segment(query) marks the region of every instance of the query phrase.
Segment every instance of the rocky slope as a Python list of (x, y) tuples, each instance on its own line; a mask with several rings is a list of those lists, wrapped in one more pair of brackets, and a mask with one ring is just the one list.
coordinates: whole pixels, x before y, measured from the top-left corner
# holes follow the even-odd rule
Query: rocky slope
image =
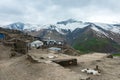
[[(69, 20), (57, 22), (56, 24), (39, 25), (37, 24), (29, 24), (21, 23), (19, 22), (4, 26), (3, 26), (4, 28), (15, 29), (25, 32), (33, 36), (36, 36), (47, 39), (60, 40), (66, 41), (69, 44), (76, 48), (75, 46), (77, 46), (77, 49), (80, 50), (82, 49), (80, 48), (82, 45), (82, 48), (87, 49), (90, 51), (97, 51), (102, 52), (100, 51), (107, 52), (119, 52), (120, 40), (120, 25), (118, 24), (110, 24), (98, 23), (84, 22), (71, 19), (69, 19)], [(89, 49), (90, 47), (87, 46), (93, 46), (94, 49), (90, 50)], [(97, 50), (96, 50), (96, 46), (100, 46), (99, 48), (101, 49)], [(82, 44), (86, 43), (87, 45), (84, 47), (83, 48)], [(90, 43), (94, 43), (94, 45), (92, 44)], [(84, 42), (81, 42), (82, 41)]]

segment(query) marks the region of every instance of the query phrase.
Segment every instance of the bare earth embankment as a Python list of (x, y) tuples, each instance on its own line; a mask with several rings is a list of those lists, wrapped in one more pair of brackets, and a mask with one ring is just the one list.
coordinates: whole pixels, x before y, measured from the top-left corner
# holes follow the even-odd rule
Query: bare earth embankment
[[(50, 63), (45, 62), (37, 63), (33, 63), (28, 60), (27, 59), (27, 55), (24, 55), (20, 57), (9, 58), (10, 49), (8, 47), (7, 49), (5, 48), (6, 47), (0, 46), (0, 80), (80, 80), (84, 78), (90, 77), (91, 79), (88, 80), (120, 80), (120, 62), (120, 58), (116, 58), (116, 57), (112, 59), (108, 58), (106, 58), (106, 54), (98, 53), (89, 54), (78, 56), (71, 56), (63, 54), (55, 54), (52, 52), (51, 52), (44, 50), (43, 51), (39, 49), (35, 50), (32, 50), (28, 53), (38, 57), (40, 56), (45, 57), (45, 60), (50, 60), (46, 57), (49, 55), (56, 55), (58, 59), (59, 58), (77, 58), (78, 62), (78, 65), (76, 66), (63, 67), (57, 64), (52, 62)], [(85, 68), (95, 68), (96, 65), (98, 65), (100, 70), (101, 70), (101, 75), (97, 76), (94, 76), (91, 74), (82, 73), (81, 70)]]

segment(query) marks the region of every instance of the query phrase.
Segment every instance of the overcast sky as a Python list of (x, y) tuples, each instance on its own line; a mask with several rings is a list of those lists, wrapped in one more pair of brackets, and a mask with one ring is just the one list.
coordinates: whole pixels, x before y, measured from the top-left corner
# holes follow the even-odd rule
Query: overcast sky
[(71, 18), (83, 21), (99, 22), (106, 23), (120, 23), (120, 0), (0, 0), (0, 24), (7, 24), (15, 22), (35, 23), (40, 24), (45, 24), (54, 23), (58, 21), (70, 19)]

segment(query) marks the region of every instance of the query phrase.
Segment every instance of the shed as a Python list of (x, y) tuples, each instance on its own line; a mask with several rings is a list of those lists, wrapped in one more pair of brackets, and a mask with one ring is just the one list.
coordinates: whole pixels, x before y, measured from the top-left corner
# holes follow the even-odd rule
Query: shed
[(51, 46), (55, 45), (56, 44), (56, 40), (44, 40), (43, 39), (44, 45)]
[(14, 44), (14, 50), (20, 53), (26, 54), (28, 51), (28, 42), (18, 39), (17, 39), (15, 43)]
[(25, 41), (20, 39), (14, 38), (11, 39), (6, 41), (4, 41), (4, 45), (13, 47), (13, 48), (16, 52), (23, 53), (24, 54), (28, 52), (28, 42)]
[(40, 47), (44, 44), (42, 43), (44, 42), (38, 40), (34, 41), (30, 44), (32, 46), (30, 47), (36, 48)]
[(49, 48), (49, 50), (56, 51), (61, 51), (61, 48), (54, 47), (50, 47), (52, 48)]

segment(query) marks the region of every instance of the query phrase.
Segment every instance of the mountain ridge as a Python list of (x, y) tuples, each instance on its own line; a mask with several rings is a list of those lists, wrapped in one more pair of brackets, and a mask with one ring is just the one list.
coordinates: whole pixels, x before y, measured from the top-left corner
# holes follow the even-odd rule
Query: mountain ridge
[(0, 26), (4, 28), (15, 29), (23, 31), (39, 31), (40, 29), (44, 29), (48, 28), (52, 25), (56, 26), (57, 28), (66, 29), (71, 29), (69, 30), (73, 31), (77, 28), (83, 28), (91, 24), (99, 26), (104, 29), (107, 30), (117, 33), (120, 33), (120, 24), (110, 24), (100, 23), (86, 22), (78, 21), (73, 19), (69, 19), (67, 20), (58, 22), (55, 24), (44, 24), (46, 25), (38, 24), (30, 24), (28, 23), (16, 22), (8, 25)]
[[(55, 40), (62, 40), (67, 42), (68, 44), (81, 51), (80, 47), (83, 47), (91, 51), (106, 52), (118, 52), (120, 51), (119, 47), (120, 43), (120, 24), (108, 24), (100, 23), (84, 22), (71, 19), (68, 20), (59, 22), (58, 22), (55, 24), (42, 25), (34, 24), (35, 25), (22, 23), (19, 22), (4, 26), (6, 27), (4, 28), (15, 29), (28, 33), (30, 35), (39, 37), (44, 38)], [(74, 47), (79, 44), (78, 48)], [(99, 48), (101, 49), (97, 49), (97, 46), (101, 47)], [(88, 46), (92, 46), (91, 47), (87, 48)], [(84, 47), (84, 45), (83, 44), (87, 45)], [(82, 44), (81, 42), (82, 40), (83, 42)], [(97, 44), (100, 43), (102, 44)]]

